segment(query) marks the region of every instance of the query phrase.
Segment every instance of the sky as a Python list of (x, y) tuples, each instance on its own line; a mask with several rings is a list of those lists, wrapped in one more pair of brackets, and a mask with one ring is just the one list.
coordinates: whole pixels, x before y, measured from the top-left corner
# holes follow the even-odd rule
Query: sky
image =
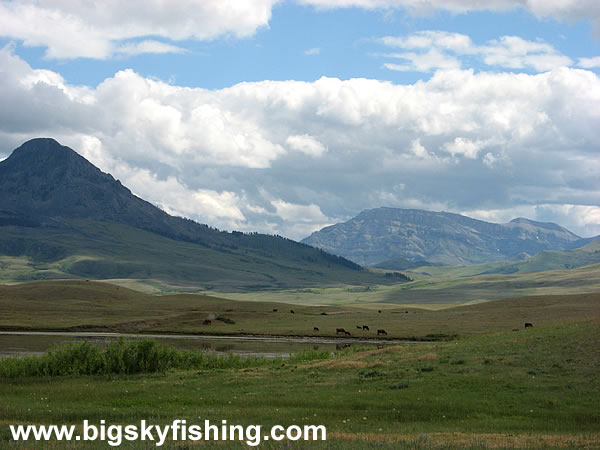
[(501, 224), (517, 217), (555, 222), (584, 237), (600, 234), (600, 2), (596, 0), (199, 0), (0, 0), (0, 161), (26, 140), (36, 137), (52, 137), (74, 149), (104, 171), (110, 173), (139, 196), (171, 213), (227, 230), (256, 231), (300, 239), (325, 226), (350, 219), (363, 210), (384, 206), (454, 212)]

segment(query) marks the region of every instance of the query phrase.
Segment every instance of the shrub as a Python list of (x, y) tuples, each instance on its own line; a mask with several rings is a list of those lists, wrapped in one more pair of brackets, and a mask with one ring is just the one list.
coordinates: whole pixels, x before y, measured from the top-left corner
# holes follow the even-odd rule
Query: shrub
[[(243, 358), (239, 355), (230, 353), (226, 355), (197, 351), (180, 351), (166, 346), (150, 339), (141, 339), (130, 341), (121, 338), (104, 345), (92, 344), (88, 342), (66, 344), (52, 349), (42, 355), (22, 357), (12, 357), (0, 359), (0, 377), (11, 378), (30, 376), (95, 375), (126, 374), (163, 372), (169, 369), (237, 369), (267, 365), (280, 366), (283, 360), (281, 358), (269, 359), (254, 356)], [(331, 354), (326, 351), (307, 350), (290, 356), (290, 363), (295, 363), (329, 358)]]

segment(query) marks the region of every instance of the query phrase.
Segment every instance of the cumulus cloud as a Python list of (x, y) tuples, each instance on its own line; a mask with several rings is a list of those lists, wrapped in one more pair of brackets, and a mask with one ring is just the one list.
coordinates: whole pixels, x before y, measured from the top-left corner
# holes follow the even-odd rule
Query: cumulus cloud
[(420, 50), (417, 52), (387, 53), (384, 57), (405, 60), (404, 64), (385, 63), (384, 67), (393, 70), (429, 72), (439, 69), (453, 69), (462, 67), (459, 58), (477, 56), (487, 65), (515, 69), (532, 69), (539, 72), (550, 70), (557, 67), (571, 65), (573, 61), (545, 42), (539, 41), (529, 41), (516, 36), (503, 36), (498, 39), (488, 41), (485, 45), (476, 45), (468, 35), (443, 31), (427, 30), (417, 32), (407, 36), (387, 36), (380, 39), (381, 43), (389, 47), (411, 50)]
[(596, 56), (598, 57), (586, 58), (579, 58), (579, 60), (577, 64), (578, 67), (581, 67), (587, 69), (600, 68), (600, 56)]
[[(0, 50), (0, 154), (6, 155), (26, 139), (49, 135), (76, 149), (104, 170), (112, 173), (133, 191), (168, 210), (217, 227), (272, 232), (299, 239), (317, 228), (352, 216), (361, 210), (382, 205), (456, 211), (504, 211), (537, 219), (554, 220), (585, 236), (593, 233), (600, 188), (597, 175), (600, 171), (600, 78), (592, 71), (563, 67), (537, 74), (448, 70), (435, 72), (429, 80), (405, 85), (366, 79), (343, 80), (324, 77), (313, 82), (269, 81), (240, 83), (225, 89), (209, 90), (176, 86), (142, 76), (130, 70), (120, 71), (94, 87), (72, 86), (55, 72), (31, 68), (8, 47)], [(538, 215), (519, 214), (519, 204)]]
[(47, 47), (46, 56), (53, 59), (88, 58), (105, 59), (119, 53), (126, 54), (180, 52), (180, 47), (154, 40), (138, 42), (127, 41), (152, 36), (174, 41), (181, 41), (186, 39), (207, 40), (225, 36), (241, 38), (253, 35), (258, 28), (268, 25), (273, 5), (279, 0), (254, 0), (250, 3), (231, 0), (182, 0), (167, 2), (160, 0), (94, 0), (75, 2), (60, 0), (0, 0), (0, 35), (22, 41), (27, 46)]
[(405, 9), (413, 14), (420, 15), (427, 14), (437, 10), (442, 10), (454, 13), (465, 13), (471, 11), (481, 11), (486, 10), (503, 11), (521, 8), (527, 9), (539, 18), (551, 18), (562, 21), (590, 20), (600, 32), (600, 3), (595, 0), (488, 0), (484, 1), (476, 0), (297, 0), (301, 3), (314, 6), (321, 9), (346, 8), (355, 7), (369, 9)]
[(443, 145), (443, 149), (454, 156), (457, 155), (461, 155), (467, 158), (472, 159), (476, 159), (479, 152), (485, 146), (485, 142), (478, 140), (475, 141), (463, 138), (464, 137), (456, 137), (452, 142), (448, 142)]
[(304, 134), (305, 135), (298, 135), (290, 136), (286, 139), (286, 143), (290, 148), (294, 150), (299, 151), (307, 155), (317, 158), (321, 157), (327, 150), (325, 146), (312, 136)]

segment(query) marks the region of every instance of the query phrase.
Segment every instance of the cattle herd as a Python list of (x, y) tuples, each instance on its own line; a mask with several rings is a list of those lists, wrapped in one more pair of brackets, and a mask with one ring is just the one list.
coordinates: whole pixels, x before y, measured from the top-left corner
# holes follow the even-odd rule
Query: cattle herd
[[(352, 336), (351, 335), (351, 333), (343, 328), (336, 328), (336, 335)], [(356, 328), (361, 330), (364, 331), (370, 331), (368, 326), (366, 325), (357, 325)], [(387, 336), (387, 332), (383, 329), (378, 329), (377, 332), (377, 336), (383, 336), (383, 335)], [(314, 331), (319, 331), (318, 327), (314, 327)]]
[[(351, 336), (350, 332), (343, 328), (336, 328), (336, 335)], [(370, 331), (369, 325), (356, 325), (356, 329), (363, 331)], [(383, 329), (377, 329), (376, 334), (378, 336), (386, 336), (389, 334)], [(524, 322), (524, 328), (529, 328), (533, 327), (533, 324), (529, 322)], [(203, 320), (203, 325), (211, 325), (212, 321), (209, 319)], [(313, 327), (313, 332), (321, 332), (317, 326)], [(276, 307), (271, 310), (275, 313), (279, 311)], [(290, 314), (295, 314), (294, 310), (290, 308)], [(321, 315), (326, 315), (328, 314), (322, 311)], [(516, 328), (511, 331), (520, 331)], [(407, 314), (410, 312), (406, 309), (405, 313)], [(378, 314), (382, 312), (381, 310), (378, 310)], [(226, 311), (234, 311), (230, 309)]]

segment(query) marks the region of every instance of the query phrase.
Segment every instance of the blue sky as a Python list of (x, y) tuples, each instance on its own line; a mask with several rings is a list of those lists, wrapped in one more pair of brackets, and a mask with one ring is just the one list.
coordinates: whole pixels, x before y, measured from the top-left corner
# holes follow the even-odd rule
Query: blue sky
[(277, 233), (298, 239), (323, 226), (348, 219), (364, 209), (387, 206), (451, 211), (501, 223), (519, 216), (558, 223), (583, 236), (600, 235), (600, 140), (596, 131), (600, 123), (600, 5), (594, 0), (509, 0), (477, 1), (367, 0), (231, 1), (224, 10), (220, 1), (128, 2), (126, 7), (116, 0), (81, 3), (0, 0), (0, 159), (29, 137), (51, 136), (80, 152), (103, 170), (111, 173), (138, 194), (171, 212), (222, 228)]
[[(573, 59), (600, 56), (600, 39), (594, 36), (591, 20), (584, 20), (573, 22), (548, 18), (540, 20), (526, 8), (502, 12), (482, 11), (463, 13), (444, 11), (432, 11), (424, 16), (414, 16), (402, 9), (380, 9), (368, 10), (357, 8), (322, 10), (289, 1), (274, 5), (268, 25), (258, 27), (254, 35), (243, 39), (225, 36), (207, 41), (188, 39), (174, 42), (176, 46), (185, 49), (185, 53), (145, 54), (101, 60), (89, 58), (61, 59), (45, 58), (45, 46), (27, 47), (9, 37), (2, 38), (2, 47), (12, 42), (17, 43), (17, 54), (35, 67), (46, 68), (60, 73), (69, 83), (94, 86), (120, 70), (131, 68), (142, 75), (181, 85), (214, 89), (224, 88), (245, 81), (278, 80), (293, 80), (312, 81), (324, 76), (342, 78), (372, 78), (392, 81), (398, 83), (411, 83), (428, 76), (419, 72), (393, 73), (383, 67), (383, 62), (389, 60), (380, 55), (390, 52), (377, 41), (384, 36), (402, 36), (425, 30), (434, 30), (465, 34), (479, 45), (508, 34), (532, 41), (542, 40)], [(495, 69), (476, 60), (471, 60), (464, 64), (477, 70)], [(140, 42), (150, 37), (170, 44), (174, 41), (150, 35), (127, 41)]]

